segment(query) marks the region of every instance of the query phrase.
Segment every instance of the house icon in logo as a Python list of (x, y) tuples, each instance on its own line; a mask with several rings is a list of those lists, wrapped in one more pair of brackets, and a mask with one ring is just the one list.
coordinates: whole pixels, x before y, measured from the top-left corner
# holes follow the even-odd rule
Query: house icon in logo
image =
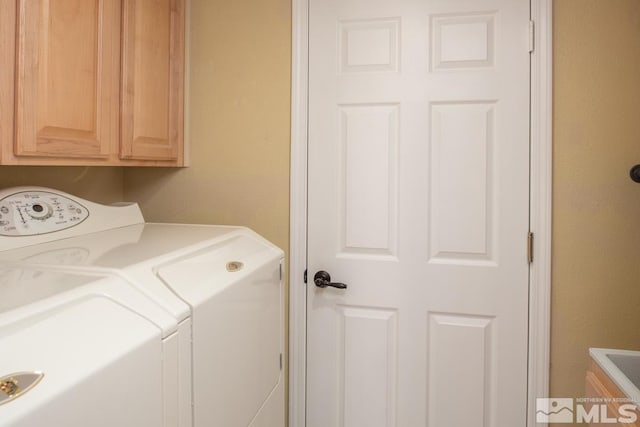
[(574, 419), (574, 398), (538, 398), (536, 401), (536, 422), (541, 423), (573, 423)]

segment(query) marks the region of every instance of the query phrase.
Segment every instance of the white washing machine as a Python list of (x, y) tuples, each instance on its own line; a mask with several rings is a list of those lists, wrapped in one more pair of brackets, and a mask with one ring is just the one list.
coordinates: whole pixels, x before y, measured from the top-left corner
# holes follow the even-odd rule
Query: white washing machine
[[(165, 425), (208, 427), (281, 427), (285, 424), (283, 363), (284, 331), (283, 252), (250, 230), (239, 227), (145, 223), (137, 205), (103, 206), (54, 190), (43, 188), (15, 188), (0, 191), (0, 269), (28, 269), (53, 274), (88, 274), (108, 276), (130, 285), (172, 319), (173, 331), (169, 327), (161, 338), (172, 337), (176, 345), (175, 370), (177, 374), (174, 383), (161, 385), (163, 405), (177, 407), (175, 411), (163, 409)], [(3, 410), (22, 401), (28, 406), (29, 395), (38, 391), (39, 385), (19, 398), (0, 406), (0, 424)], [(114, 327), (115, 334), (128, 335), (128, 328)], [(0, 376), (5, 375), (4, 359), (0, 357)], [(120, 424), (133, 426), (160, 425), (140, 423)], [(0, 292), (16, 293), (10, 286), (6, 292), (0, 284)], [(42, 299), (40, 304), (48, 304), (49, 298)], [(76, 322), (81, 323), (84, 318), (76, 316)]]
[(177, 329), (175, 319), (133, 286), (120, 278), (93, 274), (50, 272), (26, 267), (0, 266), (0, 426), (92, 426), (111, 427), (115, 425), (165, 426), (164, 420), (176, 419), (175, 395), (165, 393), (177, 380)]

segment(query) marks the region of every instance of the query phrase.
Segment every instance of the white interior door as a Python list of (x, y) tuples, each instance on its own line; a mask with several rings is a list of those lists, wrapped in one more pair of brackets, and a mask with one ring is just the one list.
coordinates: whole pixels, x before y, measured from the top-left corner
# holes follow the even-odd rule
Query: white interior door
[[(517, 427), (526, 425), (528, 298), (528, 265), (526, 245), (529, 208), (529, 0), (310, 0), (308, 251), (307, 427)], [(314, 287), (313, 276), (320, 269), (330, 273), (334, 281), (347, 283), (348, 289)]]

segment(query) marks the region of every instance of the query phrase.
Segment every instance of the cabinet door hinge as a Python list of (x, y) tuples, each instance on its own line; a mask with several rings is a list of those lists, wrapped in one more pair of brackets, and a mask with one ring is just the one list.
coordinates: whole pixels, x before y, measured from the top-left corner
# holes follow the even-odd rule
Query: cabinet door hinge
[(283, 355), (284, 354), (280, 353), (279, 362), (280, 366), (280, 370), (284, 369), (283, 368)]
[(529, 20), (529, 46), (528, 48), (530, 53), (534, 52), (535, 46), (535, 22), (531, 20), (530, 22)]
[(305, 284), (307, 283), (307, 271), (305, 268), (304, 275), (303, 279)]
[(532, 263), (534, 258), (534, 235), (532, 232), (528, 232), (527, 239), (527, 258), (529, 263)]

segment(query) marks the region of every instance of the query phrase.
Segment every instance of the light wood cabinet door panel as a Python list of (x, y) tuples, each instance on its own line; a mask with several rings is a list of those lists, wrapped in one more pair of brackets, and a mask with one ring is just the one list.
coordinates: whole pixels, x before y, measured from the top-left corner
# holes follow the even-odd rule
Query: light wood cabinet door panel
[(123, 4), (122, 89), (120, 156), (124, 159), (175, 160), (181, 161), (183, 137), (184, 21), (185, 6), (183, 0), (125, 0)]
[[(631, 417), (630, 413), (627, 411), (623, 413), (619, 409), (622, 404), (625, 404), (628, 398), (601, 367), (592, 359), (586, 375), (585, 384), (586, 398), (604, 399), (601, 401), (597, 401), (593, 404), (601, 405), (594, 413), (598, 415), (597, 420), (601, 422), (591, 420), (588, 427), (611, 427), (615, 426), (638, 427), (640, 424), (638, 421), (640, 414), (636, 408), (635, 413), (635, 417)], [(603, 420), (604, 416), (617, 418), (623, 414), (627, 420), (614, 423)], [(585, 411), (591, 412), (591, 404), (585, 404)], [(606, 413), (602, 412), (606, 409)]]
[(120, 58), (119, 51), (119, 30), (120, 8), (118, 0), (19, 0), (17, 10), (17, 57), (15, 85), (15, 156), (26, 156), (81, 158), (108, 158), (118, 137), (118, 92)]

